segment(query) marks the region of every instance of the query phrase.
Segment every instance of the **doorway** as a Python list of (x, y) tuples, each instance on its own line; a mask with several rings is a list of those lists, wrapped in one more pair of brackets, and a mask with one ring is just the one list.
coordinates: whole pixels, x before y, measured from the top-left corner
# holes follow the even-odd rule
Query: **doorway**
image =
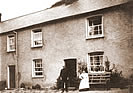
[(8, 68), (8, 88), (11, 88), (9, 89), (14, 88), (15, 88), (15, 65), (9, 65)]
[(74, 83), (77, 76), (77, 62), (76, 61), (78, 60), (74, 59), (64, 59), (65, 65), (66, 69), (67, 68), (69, 79), (68, 86), (71, 87), (75, 87), (75, 83)]

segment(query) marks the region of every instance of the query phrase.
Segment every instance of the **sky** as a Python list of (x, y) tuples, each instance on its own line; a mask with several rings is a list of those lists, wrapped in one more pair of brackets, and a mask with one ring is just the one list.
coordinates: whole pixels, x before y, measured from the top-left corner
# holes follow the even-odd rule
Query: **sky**
[(2, 15), (2, 16), (1, 20), (3, 21), (14, 18), (20, 16), (34, 12), (46, 9), (47, 8), (48, 8), (56, 2), (61, 0), (0, 0), (0, 12)]

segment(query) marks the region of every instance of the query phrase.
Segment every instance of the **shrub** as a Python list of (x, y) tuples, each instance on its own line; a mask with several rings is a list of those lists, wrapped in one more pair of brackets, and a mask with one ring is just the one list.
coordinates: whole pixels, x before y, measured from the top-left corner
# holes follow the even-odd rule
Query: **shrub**
[(57, 89), (56, 83), (58, 82), (55, 83), (49, 88), (53, 90)]
[(110, 65), (110, 62), (109, 61), (105, 61), (105, 71), (109, 72), (109, 71), (110, 67), (109, 69)]
[(35, 89), (35, 86), (32, 86), (32, 89)]
[(25, 88), (25, 84), (23, 83), (21, 83), (20, 88)]
[(63, 88), (62, 87), (63, 85), (61, 84), (63, 84), (61, 79), (60, 78), (59, 76), (57, 79), (57, 84), (56, 82), (57, 89)]
[(0, 81), (0, 90), (4, 90), (7, 86), (6, 85), (6, 81)]
[(35, 87), (35, 89), (41, 89), (41, 86), (38, 84), (36, 84)]
[(83, 70), (87, 72), (88, 72), (87, 69), (87, 63), (85, 62), (79, 62), (78, 65), (78, 73), (80, 73), (81, 74)]
[(133, 75), (132, 73), (129, 77), (129, 84), (132, 85), (133, 83)]
[(123, 77), (122, 72), (123, 71), (117, 72), (119, 71), (115, 70), (116, 71), (111, 73), (110, 83), (110, 87), (117, 88), (125, 88), (128, 84), (128, 80), (127, 79)]

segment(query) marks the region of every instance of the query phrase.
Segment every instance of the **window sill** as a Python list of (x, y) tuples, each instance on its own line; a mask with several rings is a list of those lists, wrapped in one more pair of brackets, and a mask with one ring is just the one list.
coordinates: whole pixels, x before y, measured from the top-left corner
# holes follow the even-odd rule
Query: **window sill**
[(9, 50), (6, 52), (11, 53), (17, 51), (15, 50)]
[(31, 48), (42, 48), (43, 46), (44, 45), (40, 45), (36, 46), (31, 46)]
[(97, 74), (104, 73), (105, 73), (105, 71), (101, 71), (97, 72), (88, 72), (92, 74), (96, 74), (99, 73)]
[(102, 35), (100, 36), (90, 36), (86, 37), (86, 40), (96, 39), (103, 38), (105, 37)]
[(32, 79), (40, 78), (44, 78), (44, 76), (32, 76)]
[(101, 72), (89, 72), (89, 74), (110, 74), (110, 72), (103, 71)]

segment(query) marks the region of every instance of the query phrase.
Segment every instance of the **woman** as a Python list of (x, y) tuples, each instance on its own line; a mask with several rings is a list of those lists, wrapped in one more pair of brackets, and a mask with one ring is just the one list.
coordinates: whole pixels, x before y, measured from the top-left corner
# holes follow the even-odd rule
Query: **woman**
[(89, 84), (89, 80), (88, 73), (84, 71), (83, 71), (81, 75), (78, 77), (81, 79), (79, 87), (79, 91), (86, 90), (90, 88)]

